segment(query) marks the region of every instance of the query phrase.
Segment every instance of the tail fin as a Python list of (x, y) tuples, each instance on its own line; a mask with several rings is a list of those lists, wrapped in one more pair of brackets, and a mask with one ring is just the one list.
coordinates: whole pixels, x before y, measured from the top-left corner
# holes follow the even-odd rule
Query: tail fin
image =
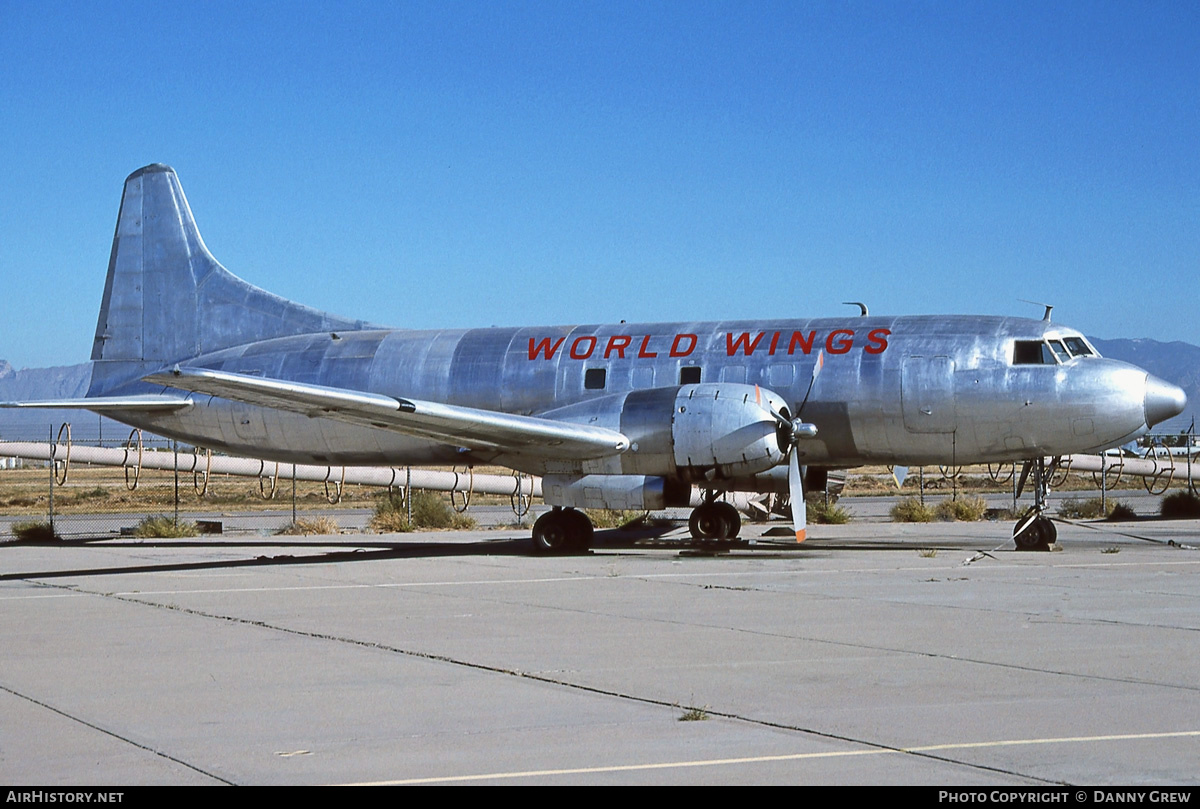
[(262, 339), (329, 330), (356, 330), (371, 327), (365, 322), (343, 319), (284, 299), (246, 283), (223, 268), (205, 247), (174, 169), (155, 163), (137, 170), (126, 179), (91, 357), (94, 367), (90, 395), (97, 396), (165, 365), (224, 348)]

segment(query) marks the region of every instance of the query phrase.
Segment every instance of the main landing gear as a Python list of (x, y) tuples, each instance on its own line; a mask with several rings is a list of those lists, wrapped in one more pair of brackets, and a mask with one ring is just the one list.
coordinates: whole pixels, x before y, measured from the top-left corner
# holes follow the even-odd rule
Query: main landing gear
[(713, 500), (713, 493), (707, 493), (705, 503), (695, 508), (689, 518), (689, 529), (693, 538), (703, 540), (714, 540), (732, 539), (737, 537), (741, 526), (741, 517), (736, 508), (727, 502)]
[(556, 507), (542, 515), (534, 524), (532, 537), (535, 552), (541, 554), (554, 554), (585, 553), (590, 547), (594, 533), (594, 528), (589, 518), (583, 513), (573, 508)]
[(1050, 479), (1053, 470), (1047, 470), (1044, 458), (1039, 457), (1027, 464), (1018, 487), (1018, 492), (1028, 474), (1032, 471), (1035, 503), (1017, 523), (1012, 533), (1017, 550), (1028, 551), (1047, 551), (1057, 540), (1057, 529), (1053, 522), (1044, 515)]

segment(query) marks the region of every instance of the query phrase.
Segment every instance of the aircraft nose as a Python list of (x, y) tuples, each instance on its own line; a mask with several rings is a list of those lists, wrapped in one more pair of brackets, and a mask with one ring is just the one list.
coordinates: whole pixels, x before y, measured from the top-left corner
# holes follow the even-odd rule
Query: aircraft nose
[(1144, 404), (1146, 422), (1147, 426), (1151, 427), (1177, 415), (1185, 409), (1187, 402), (1187, 396), (1182, 389), (1151, 374), (1147, 374), (1146, 389)]

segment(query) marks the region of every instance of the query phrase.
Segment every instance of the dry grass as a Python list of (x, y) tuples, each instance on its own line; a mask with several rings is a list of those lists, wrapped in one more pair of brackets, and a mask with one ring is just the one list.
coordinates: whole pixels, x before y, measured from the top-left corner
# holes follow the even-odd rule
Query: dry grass
[(305, 536), (316, 535), (328, 535), (340, 533), (340, 529), (336, 521), (328, 517), (319, 517), (311, 519), (300, 518), (276, 532), (277, 535)]
[(1131, 507), (1126, 504), (1121, 502), (1116, 502), (1109, 510), (1107, 518), (1110, 521), (1126, 521), (1136, 519), (1137, 515)]
[(935, 519), (934, 510), (923, 504), (915, 497), (907, 497), (902, 499), (891, 508), (890, 514), (894, 522), (924, 523), (933, 522)]
[(807, 521), (814, 524), (825, 524), (836, 525), (845, 524), (851, 521), (851, 517), (848, 511), (832, 503), (828, 503), (821, 497), (807, 503)]
[(191, 522), (185, 521), (176, 522), (173, 518), (163, 515), (143, 518), (134, 529), (133, 535), (140, 538), (181, 538), (197, 536), (199, 532), (197, 525)]
[(979, 496), (961, 497), (957, 499), (945, 500), (938, 504), (934, 510), (934, 514), (937, 520), (952, 522), (957, 521), (979, 521), (983, 519), (987, 511), (987, 506), (983, 497)]
[(1164, 518), (1177, 519), (1183, 519), (1200, 518), (1200, 497), (1185, 491), (1177, 491), (1164, 498), (1161, 505), (1161, 514)]
[[(960, 493), (979, 494), (1012, 493), (1012, 479), (1001, 482), (991, 480), (986, 464), (962, 467), (956, 483), (942, 473), (937, 465), (923, 468), (926, 490), (947, 493), (956, 488)], [(920, 483), (919, 467), (911, 467), (902, 488), (898, 490), (891, 474), (882, 466), (868, 466), (855, 469), (847, 478), (843, 496), (883, 496), (918, 492)], [(1056, 476), (1053, 490), (1058, 491), (1093, 491), (1098, 488), (1090, 473), (1070, 473), (1061, 482)], [(1006, 465), (1004, 475), (1009, 472)]]
[(374, 513), (369, 523), (371, 528), (380, 533), (404, 533), (416, 530), (442, 529), (457, 530), (471, 530), (478, 526), (476, 521), (465, 514), (458, 513), (437, 493), (415, 490), (412, 494), (412, 521), (408, 520), (408, 508), (403, 499), (398, 493), (386, 493), (378, 499)]
[(641, 520), (649, 513), (645, 511), (633, 510), (586, 509), (585, 513), (596, 529), (622, 528), (634, 522)]
[(19, 540), (27, 542), (49, 542), (61, 539), (53, 530), (49, 522), (35, 521), (27, 521), (14, 524), (11, 529), (14, 536)]
[[(119, 468), (95, 467), (72, 464), (67, 483), (54, 486), (54, 509), (56, 514), (122, 513), (172, 510), (175, 500), (174, 474), (170, 471), (142, 469), (136, 490), (127, 489), (123, 470)], [(291, 479), (279, 480), (274, 499), (265, 499), (260, 495), (258, 479), (212, 475), (204, 498), (196, 494), (191, 473), (181, 473), (179, 479), (179, 501), (182, 508), (192, 511), (236, 509), (247, 511), (275, 510), (291, 500)], [(43, 515), (49, 512), (50, 471), (46, 468), (0, 470), (0, 512), (12, 515)], [(297, 502), (304, 508), (329, 505), (323, 483), (297, 481)], [(377, 488), (346, 485), (343, 490), (341, 503), (349, 507), (370, 505), (375, 502)]]
[(1105, 500), (1098, 497), (1093, 498), (1067, 498), (1060, 503), (1057, 510), (1058, 515), (1070, 519), (1088, 519), (1127, 520), (1136, 518), (1135, 512), (1126, 504), (1110, 499)]

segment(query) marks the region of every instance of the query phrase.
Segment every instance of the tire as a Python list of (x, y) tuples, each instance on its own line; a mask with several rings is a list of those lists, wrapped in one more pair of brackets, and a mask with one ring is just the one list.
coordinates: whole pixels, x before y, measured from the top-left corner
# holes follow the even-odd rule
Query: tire
[[(704, 540), (723, 539), (727, 538), (734, 527), (730, 525), (724, 512), (719, 506), (724, 504), (713, 503), (700, 506), (694, 509), (689, 519), (689, 529), (694, 539)], [(736, 527), (740, 529), (740, 516)]]
[(560, 510), (554, 510), (542, 515), (534, 524), (532, 535), (533, 548), (535, 553), (543, 555), (560, 554), (566, 551), (569, 546), (569, 527), (568, 520), (564, 518), (564, 512)]
[(562, 512), (567, 533), (567, 541), (565, 549), (567, 552), (586, 553), (591, 547), (594, 536), (594, 527), (586, 514), (575, 509), (567, 509)]
[(733, 539), (737, 537), (740, 532), (741, 524), (741, 517), (737, 509), (732, 505), (726, 502), (715, 503), (713, 507), (717, 510), (723, 519), (726, 525), (724, 534), (722, 538), (729, 539)]
[(1057, 531), (1052, 521), (1041, 515), (1031, 512), (1021, 519), (1015, 526), (1013, 536), (1017, 549), (1024, 551), (1039, 551), (1048, 550), (1049, 546), (1056, 540)]

